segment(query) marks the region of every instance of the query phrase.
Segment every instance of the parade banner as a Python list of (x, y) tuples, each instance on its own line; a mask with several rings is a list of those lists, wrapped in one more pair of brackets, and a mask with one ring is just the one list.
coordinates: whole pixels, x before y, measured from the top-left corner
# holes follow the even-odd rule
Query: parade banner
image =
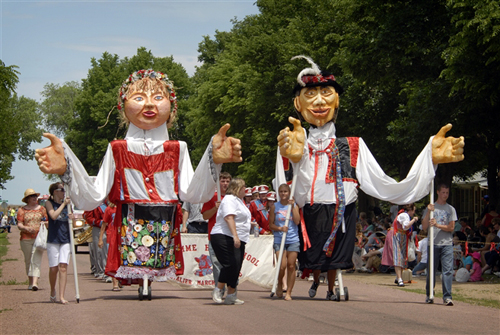
[[(169, 283), (176, 284), (186, 288), (214, 288), (214, 283), (212, 265), (209, 255), (208, 240), (207, 234), (181, 234), (184, 263), (184, 274), (181, 276), (177, 276), (175, 281), (169, 281)], [(241, 283), (248, 280), (264, 288), (271, 288), (273, 282), (275, 267), (273, 245), (274, 239), (273, 235), (262, 235), (258, 237), (251, 235), (249, 241), (245, 247), (245, 255), (240, 274), (239, 283)]]

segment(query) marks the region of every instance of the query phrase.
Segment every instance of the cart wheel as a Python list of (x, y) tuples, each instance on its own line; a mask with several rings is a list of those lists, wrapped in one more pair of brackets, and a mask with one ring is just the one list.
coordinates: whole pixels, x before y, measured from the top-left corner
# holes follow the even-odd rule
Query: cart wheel
[(340, 290), (339, 288), (335, 288), (335, 299), (336, 301), (340, 301)]
[(152, 298), (152, 291), (151, 287), (148, 287), (148, 293), (147, 297), (150, 302)]
[(348, 289), (347, 287), (344, 287), (344, 297), (345, 301), (348, 301), (349, 300), (349, 296)]
[(144, 297), (143, 292), (143, 288), (141, 287), (143, 286), (139, 287), (138, 292), (139, 296), (139, 300), (142, 301)]

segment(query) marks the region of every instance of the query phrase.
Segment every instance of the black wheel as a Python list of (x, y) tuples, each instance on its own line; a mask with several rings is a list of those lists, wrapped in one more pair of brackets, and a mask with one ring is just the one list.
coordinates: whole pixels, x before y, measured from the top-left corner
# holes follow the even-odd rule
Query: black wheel
[(138, 292), (139, 296), (139, 300), (142, 301), (144, 297), (143, 292), (143, 287), (141, 287), (143, 286), (139, 287)]
[(348, 301), (349, 299), (348, 288), (346, 287), (344, 287), (344, 297), (345, 301)]
[(339, 288), (335, 288), (335, 299), (336, 301), (340, 301), (340, 290)]
[(148, 295), (147, 297), (150, 302), (152, 298), (152, 292), (151, 287), (148, 287)]

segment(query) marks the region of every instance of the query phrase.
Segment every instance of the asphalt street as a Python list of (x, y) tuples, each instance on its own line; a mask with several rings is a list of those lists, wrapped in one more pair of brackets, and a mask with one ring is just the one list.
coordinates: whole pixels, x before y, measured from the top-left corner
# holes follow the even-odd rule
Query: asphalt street
[(393, 286), (384, 286), (358, 283), (344, 276), (349, 292), (349, 301), (325, 301), (326, 285), (321, 285), (314, 300), (308, 297), (309, 281), (298, 280), (293, 291), (293, 302), (270, 296), (270, 291), (248, 282), (239, 285), (239, 298), (246, 302), (242, 305), (217, 305), (211, 300), (210, 290), (186, 289), (167, 283), (153, 283), (153, 297), (151, 301), (138, 301), (137, 286), (124, 287), (120, 293), (111, 291), (112, 285), (95, 279), (89, 272), (89, 254), (77, 254), (80, 302), (76, 304), (73, 268), (70, 263), (66, 297), (71, 303), (67, 305), (49, 302), (48, 263), (45, 254), (39, 291), (27, 291), (27, 285), (4, 285), (9, 282), (24, 282), (26, 278), (22, 253), (15, 227), (9, 237), (10, 242), (9, 251), (2, 265), (0, 316), (1, 334), (233, 334), (475, 334), (499, 334), (500, 324), (500, 310), (458, 302), (452, 307), (445, 306), (437, 298), (435, 305), (424, 304), (425, 295), (401, 290)]

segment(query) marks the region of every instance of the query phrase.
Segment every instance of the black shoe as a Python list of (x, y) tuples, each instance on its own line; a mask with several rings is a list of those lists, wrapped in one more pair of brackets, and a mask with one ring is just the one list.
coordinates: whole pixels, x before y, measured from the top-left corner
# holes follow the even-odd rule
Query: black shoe
[(333, 291), (327, 291), (326, 301), (327, 300), (336, 301), (336, 296)]
[(309, 295), (312, 299), (313, 298), (316, 296), (318, 285), (319, 287), (319, 281), (318, 283), (314, 282), (313, 282), (310, 289), (309, 290)]

